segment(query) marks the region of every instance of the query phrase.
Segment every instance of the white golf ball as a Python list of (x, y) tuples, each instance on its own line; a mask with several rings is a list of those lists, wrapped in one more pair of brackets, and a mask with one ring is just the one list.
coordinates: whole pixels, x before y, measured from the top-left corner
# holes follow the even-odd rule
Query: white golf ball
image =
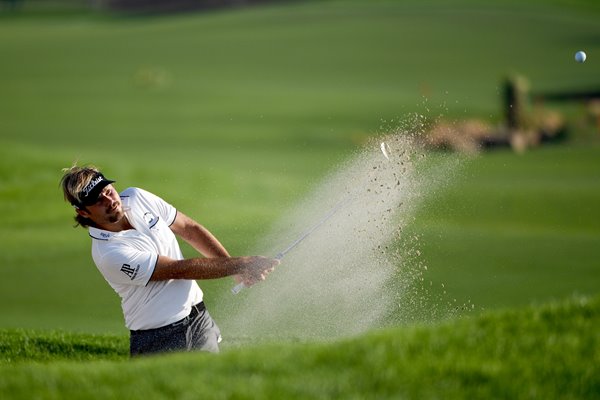
[(586, 58), (587, 57), (585, 52), (583, 51), (577, 51), (575, 55), (575, 60), (580, 63), (581, 63), (585, 62)]

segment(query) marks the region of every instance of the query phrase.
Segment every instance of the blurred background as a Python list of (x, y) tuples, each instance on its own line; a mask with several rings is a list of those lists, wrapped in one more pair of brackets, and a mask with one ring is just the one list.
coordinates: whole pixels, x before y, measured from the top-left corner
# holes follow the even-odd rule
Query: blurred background
[[(383, 0), (281, 1), (4, 0), (0, 2), (0, 230), (1, 243), (0, 318), (1, 326), (95, 332), (125, 332), (118, 299), (91, 262), (88, 232), (74, 227), (73, 210), (64, 202), (58, 185), (62, 168), (78, 163), (93, 163), (118, 182), (116, 187), (140, 186), (159, 195), (212, 230), (235, 256), (249, 253), (274, 222), (371, 138), (402, 128), (420, 132), (431, 161), (454, 156), (466, 160), (448, 183), (423, 197), (407, 233), (419, 237), (418, 263), (427, 267), (422, 282), (443, 303), (474, 304), (474, 312), (494, 308), (515, 307), (582, 294), (598, 294), (600, 276), (600, 2), (579, 0), (405, 1)], [(229, 279), (202, 283), (217, 318), (221, 315), (220, 300), (229, 296)], [(578, 50), (587, 52), (587, 61), (578, 64), (573, 57)], [(412, 127), (415, 114), (424, 125)]]

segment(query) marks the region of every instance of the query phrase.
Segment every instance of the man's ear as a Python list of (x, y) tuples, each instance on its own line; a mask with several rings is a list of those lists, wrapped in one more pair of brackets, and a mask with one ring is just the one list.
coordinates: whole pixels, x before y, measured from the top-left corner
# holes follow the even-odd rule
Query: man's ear
[(91, 214), (85, 209), (76, 208), (76, 213), (84, 217), (85, 218), (89, 218), (89, 217)]

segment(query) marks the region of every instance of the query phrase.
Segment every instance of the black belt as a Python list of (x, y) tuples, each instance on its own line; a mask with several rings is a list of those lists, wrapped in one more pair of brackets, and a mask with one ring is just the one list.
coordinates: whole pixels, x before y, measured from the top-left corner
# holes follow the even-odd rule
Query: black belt
[(131, 334), (144, 333), (149, 333), (158, 331), (178, 326), (185, 322), (188, 319), (196, 317), (198, 314), (206, 309), (203, 301), (194, 305), (193, 304), (190, 314), (184, 318), (168, 325), (162, 326), (162, 327), (143, 330), (130, 330)]

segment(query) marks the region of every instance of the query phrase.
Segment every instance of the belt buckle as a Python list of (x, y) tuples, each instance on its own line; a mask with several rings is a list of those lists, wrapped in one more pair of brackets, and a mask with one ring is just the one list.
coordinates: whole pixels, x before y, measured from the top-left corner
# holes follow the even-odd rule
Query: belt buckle
[(176, 327), (180, 326), (184, 324), (188, 321), (189, 317), (189, 315), (180, 320), (175, 322), (170, 325), (172, 327)]

